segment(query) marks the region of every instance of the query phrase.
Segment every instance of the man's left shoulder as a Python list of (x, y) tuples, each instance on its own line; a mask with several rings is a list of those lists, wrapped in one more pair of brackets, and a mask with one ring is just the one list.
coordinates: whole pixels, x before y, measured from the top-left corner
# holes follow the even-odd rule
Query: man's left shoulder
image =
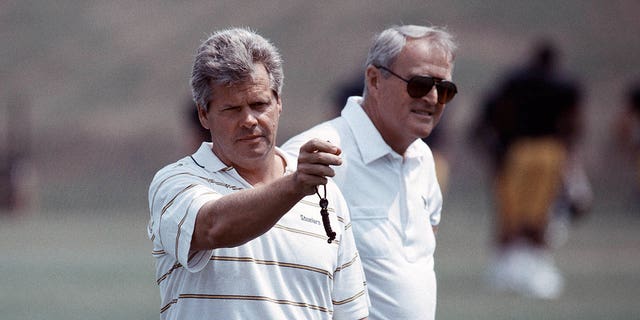
[(318, 124), (313, 127), (302, 132), (292, 137), (281, 146), (282, 149), (290, 153), (297, 154), (301, 145), (314, 138), (330, 142), (340, 147), (341, 137), (343, 132), (346, 128), (346, 126), (341, 124), (340, 118), (336, 118), (331, 120)]

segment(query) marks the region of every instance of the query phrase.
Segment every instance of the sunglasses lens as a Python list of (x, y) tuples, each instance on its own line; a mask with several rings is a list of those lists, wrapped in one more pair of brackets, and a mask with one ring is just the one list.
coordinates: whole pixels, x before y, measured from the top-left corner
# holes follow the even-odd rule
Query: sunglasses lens
[(447, 103), (452, 100), (457, 92), (457, 87), (453, 82), (442, 80), (438, 81), (432, 77), (416, 76), (410, 79), (407, 83), (407, 91), (410, 97), (415, 98), (420, 98), (428, 94), (435, 84), (438, 95), (438, 103), (443, 104)]
[(436, 84), (436, 88), (438, 93), (438, 102), (441, 104), (445, 104), (452, 100), (455, 95), (457, 92), (457, 88), (454, 83), (447, 81), (441, 81)]
[(415, 76), (408, 80), (407, 87), (407, 91), (409, 95), (413, 98), (419, 98), (427, 95), (435, 83), (434, 79), (429, 77), (423, 77)]

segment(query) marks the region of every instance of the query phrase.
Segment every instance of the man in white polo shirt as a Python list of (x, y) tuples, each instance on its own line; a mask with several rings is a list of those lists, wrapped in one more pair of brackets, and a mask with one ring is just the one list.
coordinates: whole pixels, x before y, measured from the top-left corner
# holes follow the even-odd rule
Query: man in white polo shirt
[(326, 141), (312, 140), (304, 144), (297, 159), (287, 156), (275, 146), (277, 127), (281, 110), (282, 64), (278, 52), (267, 40), (248, 29), (240, 28), (217, 31), (199, 47), (194, 63), (191, 84), (201, 124), (211, 132), (212, 143), (204, 142), (197, 152), (163, 168), (155, 175), (149, 190), (150, 219), (148, 233), (153, 242), (161, 300), (160, 319), (362, 319), (368, 316), (368, 301), (363, 271), (354, 242), (347, 206), (338, 189), (327, 177), (335, 175), (330, 165), (340, 166), (340, 149)]
[(439, 28), (407, 25), (389, 28), (376, 37), (367, 57), (363, 97), (349, 97), (340, 117), (318, 125), (287, 141), (282, 148), (296, 156), (300, 146), (309, 139), (316, 138), (337, 144), (342, 150), (343, 164), (335, 169), (334, 180), (343, 193), (350, 209), (356, 243), (364, 266), (371, 303), (369, 319), (434, 319), (436, 304), (436, 280), (434, 270), (435, 230), (440, 220), (442, 197), (435, 172), (433, 156), (429, 148), (421, 139), (429, 135), (441, 118), (445, 105), (457, 92), (456, 86), (451, 82), (455, 45), (450, 34)]

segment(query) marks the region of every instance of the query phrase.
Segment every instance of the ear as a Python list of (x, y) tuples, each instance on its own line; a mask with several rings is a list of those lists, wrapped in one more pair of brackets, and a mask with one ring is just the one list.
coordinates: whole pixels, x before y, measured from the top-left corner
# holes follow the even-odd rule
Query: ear
[(377, 95), (377, 92), (380, 79), (381, 75), (380, 70), (372, 65), (370, 65), (366, 68), (365, 73), (367, 92), (368, 94)]
[(282, 104), (281, 97), (276, 93), (278, 92), (272, 91), (273, 95), (276, 100), (276, 105), (278, 112), (278, 114), (281, 114), (282, 110)]
[(208, 130), (210, 129), (208, 123), (208, 112), (198, 104), (197, 107), (198, 115), (200, 123), (204, 128)]

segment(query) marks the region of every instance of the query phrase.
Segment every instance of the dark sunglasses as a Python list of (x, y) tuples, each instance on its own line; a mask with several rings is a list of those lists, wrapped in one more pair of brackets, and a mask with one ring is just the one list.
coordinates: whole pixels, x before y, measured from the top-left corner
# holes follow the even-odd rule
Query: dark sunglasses
[(455, 84), (449, 81), (427, 76), (414, 76), (407, 80), (387, 68), (383, 66), (374, 65), (376, 68), (384, 70), (407, 83), (407, 92), (411, 98), (420, 98), (428, 94), (435, 84), (438, 96), (438, 103), (445, 104), (452, 100), (457, 92), (457, 88)]

